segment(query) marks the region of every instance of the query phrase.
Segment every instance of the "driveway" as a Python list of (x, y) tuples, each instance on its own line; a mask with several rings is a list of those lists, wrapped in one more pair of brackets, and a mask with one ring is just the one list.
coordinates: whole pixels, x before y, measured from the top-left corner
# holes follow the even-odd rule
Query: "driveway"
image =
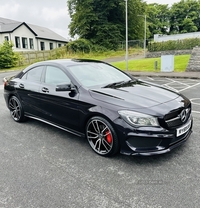
[(179, 91), (185, 95), (189, 96), (193, 103), (194, 130), (189, 140), (183, 145), (169, 153), (162, 155), (147, 157), (142, 157), (118, 155), (112, 158), (106, 158), (99, 156), (93, 152), (85, 140), (43, 123), (29, 119), (27, 122), (20, 124), (15, 122), (11, 119), (3, 98), (3, 88), (1, 83), (0, 94), (0, 171), (0, 208), (40, 208), (44, 207), (53, 208), (57, 207), (61, 208), (65, 207), (76, 208), (141, 208), (179, 207), (183, 208), (194, 207), (198, 208), (200, 201), (199, 197), (200, 189), (200, 143), (199, 139), (200, 131), (199, 95), (200, 89), (200, 80), (195, 80), (169, 79), (153, 77), (141, 77), (139, 78), (161, 84), (166, 87)]

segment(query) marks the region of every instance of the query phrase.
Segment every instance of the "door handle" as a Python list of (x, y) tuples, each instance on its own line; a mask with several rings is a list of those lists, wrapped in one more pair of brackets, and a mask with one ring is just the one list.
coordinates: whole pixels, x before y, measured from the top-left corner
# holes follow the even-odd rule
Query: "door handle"
[(48, 88), (43, 87), (42, 90), (44, 93), (49, 93), (49, 92)]
[(20, 83), (19, 86), (20, 88), (24, 88), (24, 84)]

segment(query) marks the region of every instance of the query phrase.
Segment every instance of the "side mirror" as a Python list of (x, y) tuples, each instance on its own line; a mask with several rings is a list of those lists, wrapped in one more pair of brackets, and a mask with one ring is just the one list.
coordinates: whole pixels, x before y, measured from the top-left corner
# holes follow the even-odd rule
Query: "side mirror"
[(74, 89), (73, 85), (69, 84), (60, 84), (62, 85), (57, 85), (56, 87), (56, 91), (73, 91), (75, 88)]

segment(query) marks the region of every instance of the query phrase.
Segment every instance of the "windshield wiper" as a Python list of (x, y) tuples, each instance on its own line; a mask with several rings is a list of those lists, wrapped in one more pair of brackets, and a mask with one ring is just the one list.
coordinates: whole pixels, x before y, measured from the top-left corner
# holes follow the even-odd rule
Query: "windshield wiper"
[(129, 84), (134, 83), (138, 80), (135, 79), (132, 79), (130, 80), (117, 82), (111, 83), (107, 85), (103, 86), (103, 88), (114, 87), (121, 85)]
[(102, 87), (105, 88), (114, 87), (122, 84), (123, 83), (125, 82), (123, 81), (119, 81), (121, 82), (116, 82), (108, 84)]

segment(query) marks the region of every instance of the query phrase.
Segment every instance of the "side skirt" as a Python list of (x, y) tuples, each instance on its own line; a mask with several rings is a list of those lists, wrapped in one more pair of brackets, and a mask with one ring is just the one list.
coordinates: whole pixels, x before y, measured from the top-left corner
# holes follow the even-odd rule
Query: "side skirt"
[(32, 119), (37, 120), (50, 125), (65, 131), (69, 133), (73, 134), (80, 137), (85, 137), (85, 134), (71, 130), (55, 124), (48, 121), (44, 120), (40, 118), (38, 118), (34, 116), (28, 115), (24, 115), (27, 117)]

